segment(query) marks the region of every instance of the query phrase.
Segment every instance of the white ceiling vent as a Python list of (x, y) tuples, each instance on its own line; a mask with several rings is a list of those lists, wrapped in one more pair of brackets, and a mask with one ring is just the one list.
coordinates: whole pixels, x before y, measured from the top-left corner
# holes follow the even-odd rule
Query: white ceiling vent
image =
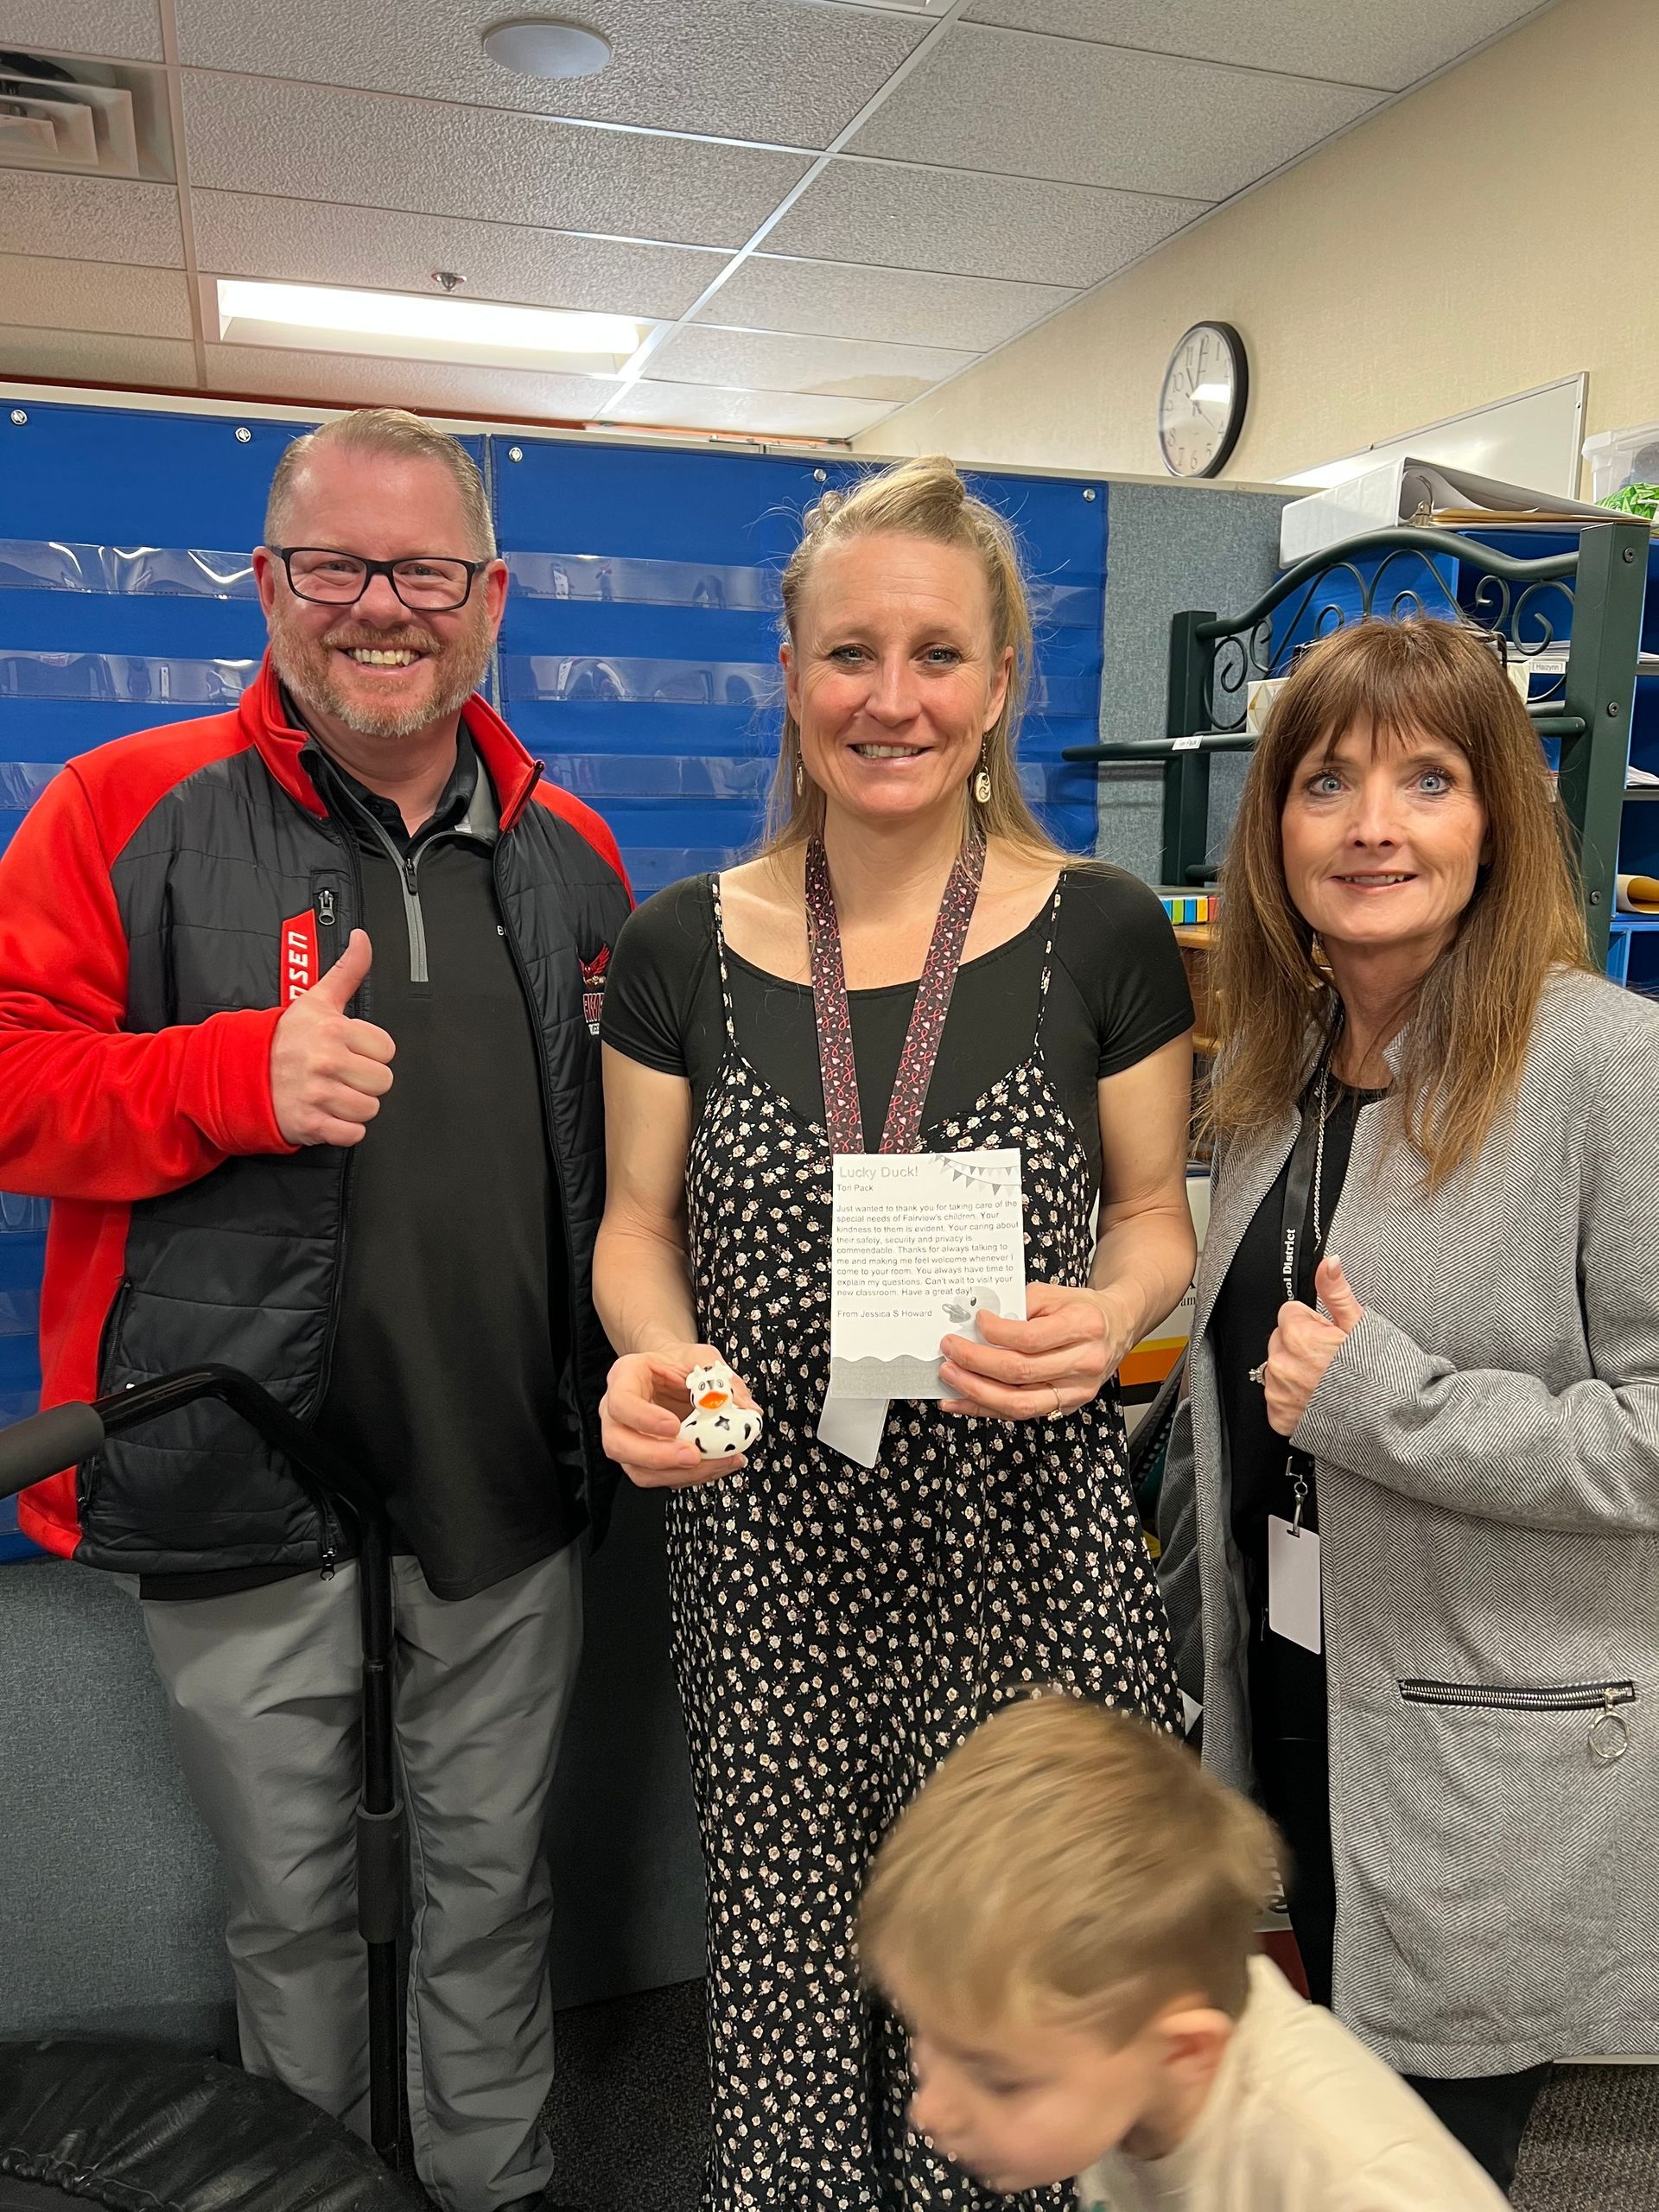
[(118, 178), (170, 181), (174, 174), (165, 84), (162, 71), (139, 63), (101, 62), (15, 48), (0, 48), (0, 165), (40, 170), (67, 171)]

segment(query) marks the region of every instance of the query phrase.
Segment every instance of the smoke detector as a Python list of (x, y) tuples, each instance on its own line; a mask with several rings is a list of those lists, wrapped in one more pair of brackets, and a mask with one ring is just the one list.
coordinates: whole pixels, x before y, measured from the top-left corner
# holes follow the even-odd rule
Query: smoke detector
[(507, 20), (486, 29), (481, 40), (486, 56), (499, 66), (517, 73), (549, 80), (579, 79), (599, 73), (612, 58), (610, 40), (596, 30), (562, 19), (535, 17)]

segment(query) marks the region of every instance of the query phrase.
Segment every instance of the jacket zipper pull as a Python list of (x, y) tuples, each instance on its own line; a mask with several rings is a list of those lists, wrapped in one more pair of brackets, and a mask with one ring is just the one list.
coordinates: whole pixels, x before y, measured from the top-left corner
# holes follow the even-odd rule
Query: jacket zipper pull
[(333, 891), (324, 887), (318, 893), (318, 917), (323, 925), (332, 927), (335, 920), (335, 904)]
[(413, 900), (417, 895), (416, 865), (415, 856), (412, 853), (404, 856), (403, 864), (405, 881), (409, 897)]
[(1624, 1757), (1629, 1746), (1628, 1729), (1616, 1710), (1618, 1697), (1615, 1687), (1609, 1685), (1603, 1689), (1604, 1705), (1589, 1728), (1587, 1744), (1591, 1757), (1595, 1763), (1603, 1766), (1613, 1765)]

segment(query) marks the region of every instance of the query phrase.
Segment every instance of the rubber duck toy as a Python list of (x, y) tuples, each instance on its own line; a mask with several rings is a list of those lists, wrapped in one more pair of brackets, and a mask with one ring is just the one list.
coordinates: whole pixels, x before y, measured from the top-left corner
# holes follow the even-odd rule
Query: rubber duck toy
[(745, 1452), (760, 1433), (764, 1419), (759, 1408), (737, 1405), (734, 1395), (734, 1376), (723, 1362), (717, 1361), (692, 1369), (686, 1377), (686, 1388), (694, 1410), (681, 1422), (680, 1435), (694, 1444), (702, 1457), (721, 1458)]

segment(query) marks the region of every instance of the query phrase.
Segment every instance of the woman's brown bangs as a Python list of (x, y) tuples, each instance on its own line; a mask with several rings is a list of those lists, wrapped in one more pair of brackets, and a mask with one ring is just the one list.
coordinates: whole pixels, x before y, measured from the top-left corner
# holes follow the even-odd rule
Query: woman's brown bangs
[(1312, 733), (1291, 769), (1319, 748), (1322, 762), (1332, 760), (1344, 736), (1362, 722), (1369, 728), (1371, 756), (1395, 745), (1402, 748), (1419, 733), (1452, 744), (1477, 771), (1483, 753), (1482, 701), (1470, 690), (1466, 672), (1447, 665), (1438, 654), (1390, 655), (1354, 651), (1333, 655), (1309, 685), (1304, 712), (1294, 719)]

